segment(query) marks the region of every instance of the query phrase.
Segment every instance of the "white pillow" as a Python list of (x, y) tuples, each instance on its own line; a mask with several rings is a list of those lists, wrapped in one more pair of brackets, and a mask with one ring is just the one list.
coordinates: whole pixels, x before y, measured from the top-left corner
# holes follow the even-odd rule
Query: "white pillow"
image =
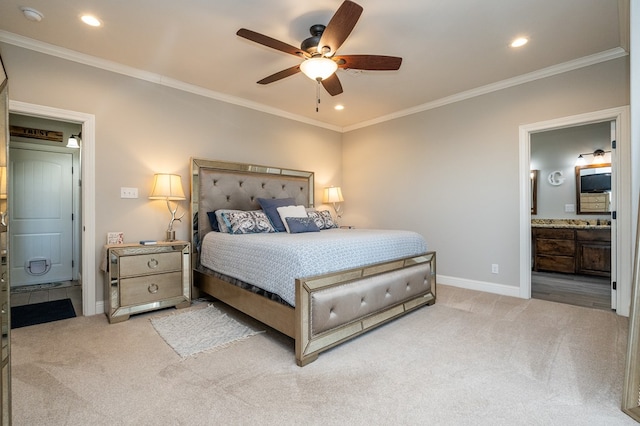
[(303, 205), (298, 205), (296, 206), (289, 206), (277, 207), (277, 210), (280, 217), (281, 218), (287, 232), (287, 233), (291, 233), (285, 217), (308, 217), (306, 209)]

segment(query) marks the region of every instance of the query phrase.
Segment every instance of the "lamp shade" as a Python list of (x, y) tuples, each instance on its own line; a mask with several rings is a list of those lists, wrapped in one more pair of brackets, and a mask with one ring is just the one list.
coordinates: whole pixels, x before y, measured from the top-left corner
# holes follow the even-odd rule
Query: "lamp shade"
[(330, 59), (323, 57), (315, 57), (303, 61), (300, 65), (300, 70), (308, 77), (313, 80), (323, 80), (331, 76), (336, 71), (338, 67), (337, 63)]
[(323, 195), (323, 203), (336, 203), (344, 201), (342, 193), (340, 187), (325, 187)]
[(185, 200), (186, 198), (183, 189), (180, 175), (172, 174), (154, 174), (154, 181), (151, 193), (149, 197), (150, 199), (159, 200), (159, 199), (172, 201)]

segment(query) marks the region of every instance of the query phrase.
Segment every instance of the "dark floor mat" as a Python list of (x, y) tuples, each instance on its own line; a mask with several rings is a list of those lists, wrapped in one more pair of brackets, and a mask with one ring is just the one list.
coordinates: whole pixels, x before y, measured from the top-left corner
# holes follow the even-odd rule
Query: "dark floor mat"
[(66, 299), (56, 300), (47, 302), (13, 307), (11, 309), (11, 327), (12, 329), (76, 317), (76, 315), (71, 299)]

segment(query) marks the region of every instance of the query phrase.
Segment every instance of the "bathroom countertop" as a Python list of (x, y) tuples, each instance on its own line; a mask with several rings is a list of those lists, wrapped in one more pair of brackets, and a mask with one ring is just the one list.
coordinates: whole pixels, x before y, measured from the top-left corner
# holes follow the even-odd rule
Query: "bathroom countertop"
[(611, 229), (611, 220), (595, 219), (586, 220), (578, 219), (531, 219), (531, 226), (535, 228), (557, 228), (580, 229)]

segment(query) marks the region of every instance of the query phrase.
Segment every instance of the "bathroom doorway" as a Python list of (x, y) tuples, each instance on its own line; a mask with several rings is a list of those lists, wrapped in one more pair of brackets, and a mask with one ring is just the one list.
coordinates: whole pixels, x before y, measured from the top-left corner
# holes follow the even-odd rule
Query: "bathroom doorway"
[[(531, 135), (530, 152), (530, 168), (537, 171), (535, 190), (536, 207), (531, 213), (532, 246), (531, 297), (551, 301), (598, 309), (611, 310), (612, 306), (612, 267), (615, 263), (611, 227), (611, 209), (615, 202), (612, 174), (616, 172), (612, 163), (612, 142), (615, 138), (615, 121), (603, 121), (540, 132)], [(582, 176), (577, 172), (590, 174)]]
[[(532, 215), (532, 188), (530, 156), (531, 137), (537, 133), (553, 130), (604, 122), (615, 121), (615, 135), (616, 145), (610, 156), (615, 169), (612, 193), (614, 213), (611, 220), (611, 260), (612, 289), (611, 293), (612, 307), (620, 316), (628, 316), (631, 298), (631, 281), (632, 261), (631, 257), (632, 237), (632, 213), (631, 198), (627, 196), (615, 197), (613, 194), (629, 194), (631, 189), (631, 163), (630, 110), (628, 106), (624, 106), (522, 125), (519, 127), (520, 201), (520, 297), (531, 298), (531, 275), (533, 254), (531, 225)], [(554, 181), (560, 176), (554, 173)]]

